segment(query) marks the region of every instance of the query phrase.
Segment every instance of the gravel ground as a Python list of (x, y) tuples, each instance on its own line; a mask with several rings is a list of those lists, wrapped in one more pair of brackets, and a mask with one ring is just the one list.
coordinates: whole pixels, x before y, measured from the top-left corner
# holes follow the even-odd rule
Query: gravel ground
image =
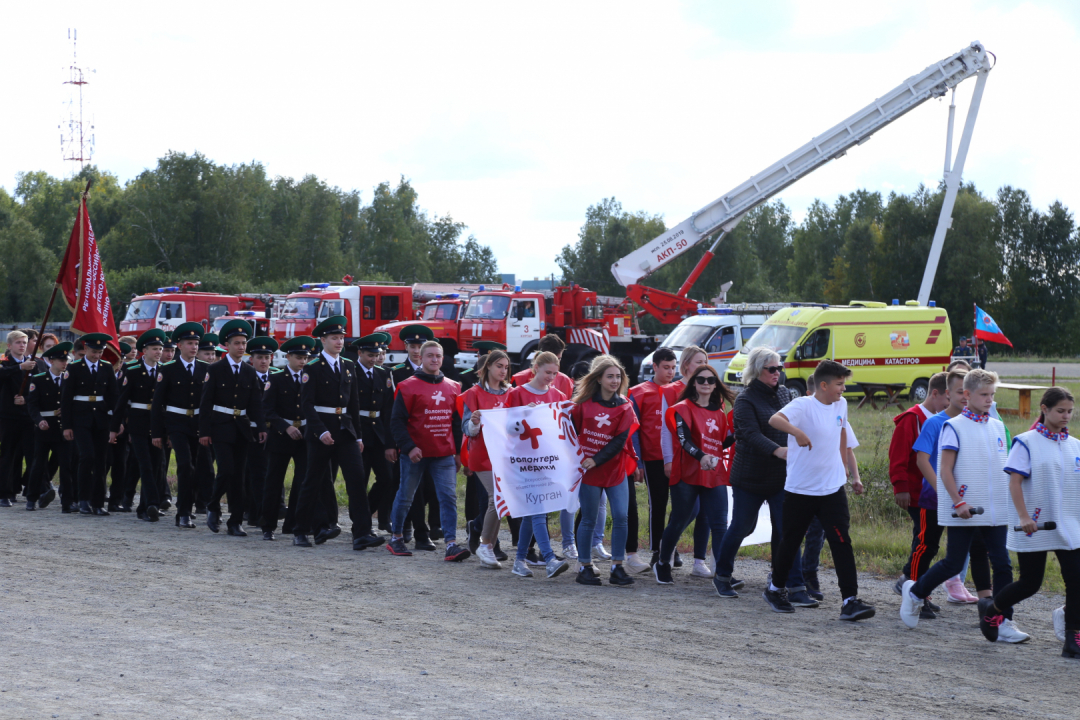
[(740, 560), (736, 573), (748, 581), (741, 599), (720, 601), (708, 581), (677, 570), (675, 587), (661, 587), (644, 574), (631, 589), (579, 587), (570, 572), (552, 581), (483, 569), (472, 558), (461, 564), (444, 563), (436, 553), (397, 559), (382, 549), (353, 552), (346, 536), (314, 549), (294, 549), (286, 536), (271, 544), (255, 535), (239, 538), (174, 528), (171, 515), (155, 526), (123, 514), (102, 518), (62, 515), (56, 504), (32, 514), (18, 507), (0, 513), (6, 541), (0, 580), (0, 718), (203, 718), (220, 715), (243, 718), (422, 718), (496, 717), (549, 718), (845, 718), (1004, 717), (1075, 718), (1077, 663), (1060, 658), (1049, 615), (1062, 598), (1037, 596), (1018, 609), (1017, 623), (1034, 636), (1025, 646), (990, 645), (979, 636), (974, 607), (946, 607), (943, 616), (910, 632), (901, 625), (890, 579), (863, 577), (862, 597), (880, 610), (877, 618), (853, 625), (837, 621), (839, 600), (832, 572), (824, 573), (824, 607), (783, 616), (771, 614), (760, 597), (767, 566)]

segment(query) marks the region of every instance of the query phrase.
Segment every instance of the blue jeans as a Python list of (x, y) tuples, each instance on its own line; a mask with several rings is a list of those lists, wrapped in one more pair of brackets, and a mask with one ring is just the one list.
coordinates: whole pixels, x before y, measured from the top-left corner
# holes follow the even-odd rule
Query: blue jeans
[(516, 551), (516, 558), (519, 562), (525, 560), (531, 540), (535, 537), (538, 547), (545, 562), (555, 559), (555, 554), (551, 547), (547, 524), (547, 515), (543, 513), (524, 517), (520, 526), (518, 543)]
[[(768, 502), (772, 527), (771, 542), (772, 553), (776, 553), (780, 546), (783, 523), (783, 500), (785, 494), (783, 490), (771, 495), (757, 494), (738, 487), (732, 487), (732, 521), (725, 534), (717, 558), (715, 571), (718, 579), (730, 581), (736, 556), (743, 540), (754, 531), (762, 502)], [(786, 587), (791, 590), (806, 589), (803, 578), (801, 557), (796, 557), (788, 574)]]
[[(714, 559), (717, 555), (723, 538), (727, 529), (728, 505), (727, 490), (724, 486), (709, 488), (680, 481), (670, 487), (671, 510), (668, 523), (661, 538), (660, 549), (660, 560), (666, 564), (670, 563), (679, 538), (692, 520), (697, 518), (697, 527), (706, 527), (702, 521), (702, 514), (708, 519), (708, 529), (712, 531)], [(701, 510), (695, 514), (695, 509), (700, 505)]]
[[(705, 560), (711, 526), (705, 506), (696, 499), (690, 516), (694, 518), (693, 545), (693, 554), (695, 559)], [(727, 499), (725, 489), (723, 524), (726, 531), (727, 524)], [(714, 555), (719, 543), (718, 537), (714, 541)]]
[[(974, 536), (980, 535), (985, 544), (993, 572), (992, 581), (992, 589), (995, 594), (1011, 583), (1013, 578), (1010, 555), (1006, 547), (1006, 540), (1009, 530), (1008, 526), (948, 526), (948, 532), (945, 558), (933, 565), (915, 584), (911, 589), (912, 594), (921, 599), (928, 597), (937, 586), (958, 574), (968, 557)], [(982, 571), (977, 576), (973, 565), (973, 578), (977, 591), (991, 589)], [(1011, 618), (1011, 608), (1002, 614), (1007, 618)]]
[[(625, 558), (625, 549), (627, 534), (628, 483), (625, 477), (620, 484), (612, 487), (604, 488), (582, 484), (579, 491), (581, 518), (576, 541), (580, 562), (588, 564), (591, 557), (591, 542), (597, 529), (598, 512), (605, 493), (611, 506), (613, 527), (612, 532), (612, 546), (611, 551), (613, 560), (622, 562)], [(599, 527), (602, 539), (603, 526)]]
[(805, 535), (805, 543), (802, 554), (802, 573), (804, 577), (808, 575), (816, 575), (819, 566), (820, 554), (824, 544), (825, 538), (824, 530), (819, 519), (815, 516)]
[(401, 481), (394, 501), (391, 515), (392, 523), (392, 532), (396, 535), (402, 534), (406, 518), (412, 505), (414, 496), (426, 470), (430, 474), (434, 483), (439, 504), (441, 522), (447, 544), (453, 543), (456, 538), (457, 508), (456, 468), (453, 456), (423, 458), (417, 463), (412, 463), (406, 454), (399, 457)]

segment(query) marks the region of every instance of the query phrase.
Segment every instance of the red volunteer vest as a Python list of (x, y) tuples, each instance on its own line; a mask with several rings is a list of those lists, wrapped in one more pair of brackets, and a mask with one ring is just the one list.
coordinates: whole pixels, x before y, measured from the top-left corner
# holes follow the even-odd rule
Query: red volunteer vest
[(622, 451), (611, 460), (586, 472), (582, 482), (595, 487), (612, 487), (619, 484), (636, 469), (636, 457), (629, 437), (638, 429), (638, 422), (631, 403), (627, 402), (614, 408), (605, 407), (590, 399), (575, 405), (570, 414), (585, 458), (592, 457), (622, 432), (627, 432), (627, 439)]
[(639, 384), (630, 389), (629, 394), (637, 404), (640, 414), (639, 421), (641, 425), (638, 433), (642, 454), (642, 460), (646, 462), (653, 461), (662, 461), (663, 455), (660, 440), (663, 418), (661, 410), (662, 400), (662, 387), (651, 381)]
[(559, 390), (552, 386), (549, 387), (546, 393), (542, 395), (537, 395), (522, 386), (518, 386), (509, 391), (507, 403), (507, 407), (523, 407), (534, 403), (543, 404), (547, 403), (560, 402), (569, 398)]
[(402, 398), (408, 413), (407, 428), (411, 439), (421, 450), (424, 458), (453, 456), (455, 452), (453, 432), (454, 413), (457, 398), (460, 394), (460, 386), (457, 382), (444, 378), (440, 383), (429, 383), (417, 377), (410, 377), (400, 383), (397, 392)]
[[(567, 400), (573, 396), (573, 380), (568, 376), (559, 372), (552, 384), (553, 387), (563, 393)], [(534, 376), (533, 370), (529, 368), (518, 373), (512, 376), (512, 381), (515, 386), (520, 387), (530, 382)], [(555, 402), (553, 400), (545, 402)]]
[[(479, 385), (475, 385), (457, 399), (459, 415), (463, 416), (464, 406), (473, 412), (507, 407), (508, 392), (502, 395), (496, 395), (487, 391)], [(473, 472), (488, 471), (492, 470), (481, 427), (480, 433), (473, 437), (466, 436), (463, 440), (462, 451), (462, 461), (469, 470)]]
[[(671, 476), (669, 481), (672, 486), (680, 481), (693, 485), (711, 488), (729, 484), (730, 469), (726, 464), (723, 443), (729, 432), (729, 424), (727, 416), (722, 410), (712, 411), (701, 407), (691, 400), (683, 400), (667, 410), (665, 420), (672, 435), (674, 453)], [(691, 441), (706, 454), (720, 458), (721, 461), (715, 469), (708, 471), (702, 469), (699, 462), (683, 450), (677, 439), (675, 417), (677, 413), (688, 427)]]

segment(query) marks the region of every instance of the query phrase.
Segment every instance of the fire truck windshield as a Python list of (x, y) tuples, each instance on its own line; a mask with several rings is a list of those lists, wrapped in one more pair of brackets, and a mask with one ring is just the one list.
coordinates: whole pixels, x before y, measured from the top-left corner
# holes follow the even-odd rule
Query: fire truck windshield
[(286, 299), (280, 312), (280, 317), (287, 319), (314, 319), (316, 316), (316, 305), (317, 299), (309, 297), (291, 297)]
[(456, 304), (444, 303), (439, 304), (430, 304), (425, 306), (423, 320), (444, 320), (451, 321), (456, 320), (458, 307)]
[(145, 299), (132, 301), (124, 318), (125, 321), (140, 321), (154, 318), (159, 304), (159, 300), (153, 299)]
[(463, 318), (470, 319), (495, 319), (500, 320), (505, 318), (510, 304), (510, 298), (504, 296), (482, 295), (474, 295), (469, 301)]

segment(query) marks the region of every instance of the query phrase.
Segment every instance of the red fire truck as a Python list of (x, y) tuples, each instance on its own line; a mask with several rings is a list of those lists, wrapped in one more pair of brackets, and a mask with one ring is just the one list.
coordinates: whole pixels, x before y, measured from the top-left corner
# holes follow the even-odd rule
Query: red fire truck
[(377, 325), (413, 317), (413, 290), (411, 286), (398, 283), (371, 283), (355, 284), (347, 280), (340, 282), (305, 283), (300, 290), (287, 296), (278, 308), (273, 335), (280, 342), (293, 337), (311, 334), (317, 324), (328, 317), (341, 314), (348, 319), (347, 336), (349, 341), (374, 332)]
[(264, 295), (226, 295), (193, 291), (201, 284), (197, 282), (186, 282), (181, 285), (157, 288), (157, 292), (133, 297), (119, 326), (119, 333), (136, 336), (155, 327), (170, 330), (182, 323), (192, 321), (199, 322), (208, 330), (215, 318), (240, 311), (253, 311), (264, 314), (273, 301), (272, 297)]

